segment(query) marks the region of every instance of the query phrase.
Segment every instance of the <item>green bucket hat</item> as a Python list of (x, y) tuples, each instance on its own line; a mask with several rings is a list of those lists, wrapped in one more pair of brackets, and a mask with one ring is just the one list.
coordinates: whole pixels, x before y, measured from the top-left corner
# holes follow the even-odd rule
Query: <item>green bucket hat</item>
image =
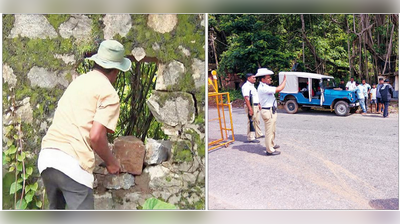
[(100, 45), (97, 54), (94, 55), (87, 59), (94, 61), (99, 65), (104, 68), (109, 69), (114, 68), (120, 70), (124, 72), (128, 71), (131, 67), (131, 62), (128, 58), (124, 58), (125, 52), (124, 48), (122, 44), (115, 40), (104, 40)]

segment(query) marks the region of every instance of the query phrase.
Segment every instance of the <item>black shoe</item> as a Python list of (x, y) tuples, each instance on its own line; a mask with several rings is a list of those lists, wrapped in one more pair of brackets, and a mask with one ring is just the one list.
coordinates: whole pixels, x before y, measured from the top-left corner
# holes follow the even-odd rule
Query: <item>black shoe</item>
[(255, 140), (248, 141), (245, 143), (260, 143), (260, 141), (255, 139)]
[(274, 149), (277, 149), (281, 147), (278, 145), (273, 146)]
[(280, 151), (275, 151), (271, 153), (268, 153), (267, 151), (266, 155), (269, 156), (279, 155), (280, 153)]

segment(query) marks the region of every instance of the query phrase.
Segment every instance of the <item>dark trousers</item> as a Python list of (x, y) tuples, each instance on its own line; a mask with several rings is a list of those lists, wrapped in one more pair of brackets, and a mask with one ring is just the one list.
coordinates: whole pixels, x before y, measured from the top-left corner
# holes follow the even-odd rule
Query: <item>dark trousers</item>
[(56, 169), (51, 168), (47, 168), (42, 172), (41, 177), (42, 177), (46, 192), (50, 204), (48, 209), (66, 209), (75, 210), (89, 210), (94, 209), (94, 203), (93, 190), (90, 188), (75, 181), (63, 173)]
[(383, 117), (387, 117), (389, 114), (388, 113), (389, 101), (383, 101), (384, 107)]

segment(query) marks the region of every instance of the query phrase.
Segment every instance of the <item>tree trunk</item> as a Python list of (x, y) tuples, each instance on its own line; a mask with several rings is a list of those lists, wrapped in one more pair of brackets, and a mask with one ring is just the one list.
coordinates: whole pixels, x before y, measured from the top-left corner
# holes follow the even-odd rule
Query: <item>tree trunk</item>
[(350, 30), (349, 31), (348, 17), (346, 13), (345, 17), (346, 27), (347, 38), (347, 42), (348, 50), (347, 48), (348, 53), (349, 67), (349, 74), (351, 77), (352, 73), (352, 66), (351, 53), (350, 55), (351, 50), (349, 37), (350, 35), (349, 36)]
[(390, 62), (390, 57), (392, 49), (392, 39), (394, 31), (394, 27), (395, 27), (393, 24), (390, 38), (388, 49), (387, 51), (386, 58), (384, 68), (382, 74), (385, 74), (388, 60), (389, 58), (389, 64)]

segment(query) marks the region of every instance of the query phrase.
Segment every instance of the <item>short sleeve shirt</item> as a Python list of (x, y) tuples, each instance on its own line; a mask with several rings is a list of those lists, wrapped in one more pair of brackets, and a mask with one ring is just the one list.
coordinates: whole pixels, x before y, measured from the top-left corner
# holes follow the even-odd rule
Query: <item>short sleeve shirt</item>
[(356, 83), (357, 82), (353, 81), (354, 82), (348, 81), (346, 85), (346, 89), (347, 87), (349, 91), (352, 91), (356, 89)]
[(376, 90), (378, 89), (374, 88), (373, 89), (372, 88), (370, 92), (371, 94), (371, 99), (376, 99), (377, 90), (376, 92)]
[(359, 85), (363, 86), (366, 91), (365, 96), (365, 98), (368, 98), (368, 93), (371, 89), (371, 87), (367, 82), (365, 85), (361, 84)]
[(258, 87), (258, 93), (260, 101), (261, 107), (268, 107), (277, 106), (276, 100), (275, 97), (276, 87), (270, 86), (264, 83), (260, 82), (260, 84)]
[(250, 92), (252, 95), (253, 104), (254, 103), (259, 103), (259, 99), (258, 95), (257, 90), (251, 82), (247, 81), (243, 84), (242, 89), (242, 93), (243, 97), (250, 97)]
[(358, 85), (355, 90), (359, 99), (365, 99), (365, 96), (366, 90), (362, 85)]
[(95, 159), (89, 135), (91, 129), (94, 121), (99, 122), (107, 128), (109, 132), (114, 132), (117, 124), (120, 108), (118, 95), (108, 78), (100, 72), (95, 70), (80, 76), (70, 84), (59, 101), (52, 123), (42, 141), (42, 148), (56, 148), (65, 152), (78, 160), (81, 167), (88, 172), (93, 173)]

